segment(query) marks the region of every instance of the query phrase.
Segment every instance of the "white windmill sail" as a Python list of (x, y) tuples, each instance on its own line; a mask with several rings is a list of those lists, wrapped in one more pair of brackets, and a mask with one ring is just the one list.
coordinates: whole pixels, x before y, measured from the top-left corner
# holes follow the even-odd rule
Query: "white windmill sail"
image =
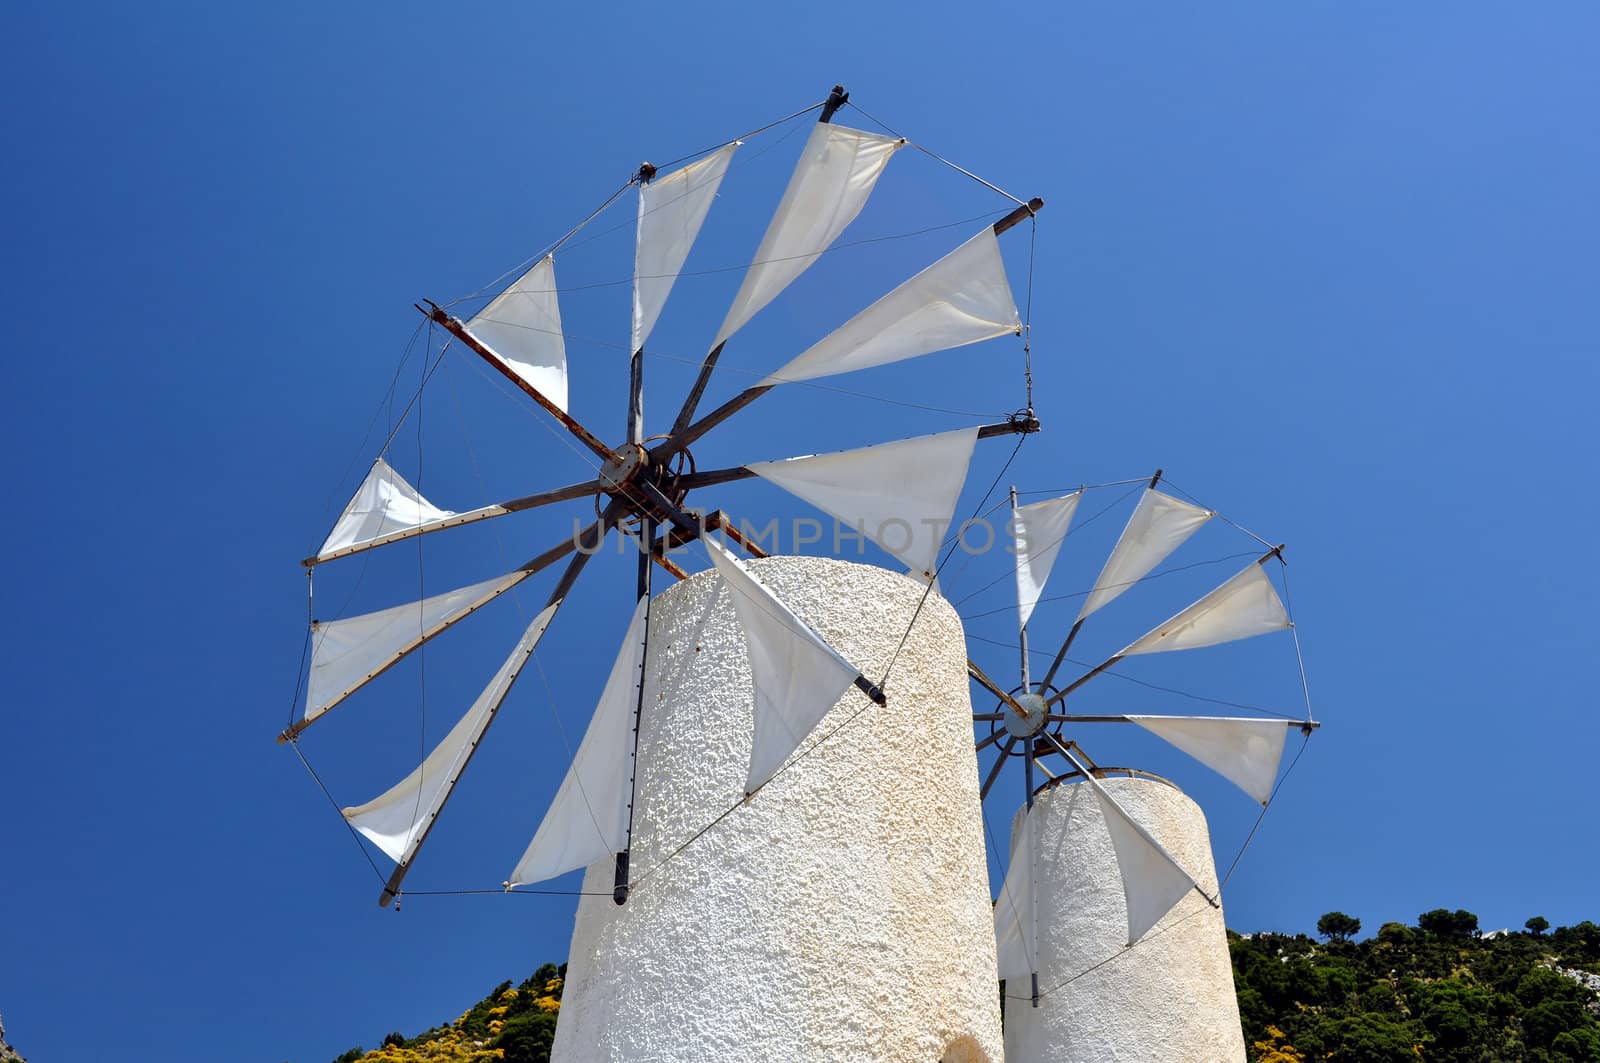
[(825, 251), (861, 210), (892, 155), (904, 145), (904, 140), (821, 122), (814, 127), (783, 196), (713, 346), (724, 342), (802, 273)]
[(507, 887), (547, 880), (627, 848), (627, 825), (634, 756), (631, 734), (645, 638), (647, 600), (641, 597), (586, 732), (563, 781), (529, 845), (509, 877)]
[(1018, 594), (1019, 628), (1025, 628), (1036, 606), (1069, 529), (1082, 495), (1081, 490), (1062, 497), (1013, 508), (1014, 549), (1017, 557), (1015, 574)]
[(1252, 562), (1245, 569), (1205, 596), (1122, 650), (1119, 657), (1141, 654), (1198, 648), (1261, 635), (1288, 628), (1292, 622), (1260, 562)]
[(344, 510), (316, 556), (319, 561), (378, 539), (451, 517), (455, 513), (434, 506), (380, 456)]
[(552, 255), (546, 255), (467, 323), (467, 331), (488, 347), (520, 377), (564, 412), (568, 409), (568, 383), (566, 359)]
[(637, 231), (631, 351), (643, 349), (713, 202), (738, 143), (736, 142), (698, 161), (640, 186)]
[(1244, 717), (1208, 717), (1129, 715), (1127, 719), (1152, 732), (1222, 775), (1264, 806), (1272, 795), (1288, 731), (1287, 721)]
[(1144, 492), (1078, 615), (1081, 620), (1116, 598), (1150, 571), (1214, 516), (1213, 512), (1181, 501), (1150, 487)]
[(313, 649), (304, 719), (308, 724), (406, 655), (417, 646), (527, 578), (527, 573), (519, 571), (422, 600), (336, 621), (313, 623), (311, 633)]
[(1037, 972), (1037, 958), (1034, 836), (1038, 826), (1033, 809), (1027, 809), (1001, 890), (994, 907), (998, 976), (1003, 979), (1025, 978)]
[(949, 530), (977, 438), (976, 427), (840, 452), (750, 464), (745, 467), (860, 531), (926, 581), (933, 579), (943, 535)]
[(560, 604), (556, 602), (541, 612), (528, 627), (505, 662), (464, 715), (416, 769), (387, 792), (362, 805), (341, 810), (348, 823), (398, 864), (408, 864), (481, 738)]
[(1192, 889), (1199, 888), (1193, 879), (1160, 843), (1132, 818), (1091, 773), (1084, 773), (1096, 797), (1112, 842), (1123, 886), (1128, 920), (1129, 946), (1138, 941)]
[(753, 716), (754, 732), (746, 792), (751, 793), (769, 780), (859, 677), (861, 673), (749, 573), (741, 562), (711, 537), (703, 537), (709, 555), (727, 587), (746, 639), (754, 693)]
[(966, 345), (1020, 330), (1021, 322), (1007, 279), (995, 232), (990, 227), (885, 295), (809, 349), (760, 382), (759, 386), (817, 378), (895, 362)]

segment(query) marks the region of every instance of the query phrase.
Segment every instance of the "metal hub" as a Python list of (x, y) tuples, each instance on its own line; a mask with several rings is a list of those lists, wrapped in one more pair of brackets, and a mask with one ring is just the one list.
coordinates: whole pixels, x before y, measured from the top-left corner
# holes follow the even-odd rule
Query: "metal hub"
[(621, 448), (613, 459), (609, 461), (600, 469), (598, 477), (608, 492), (617, 491), (634, 479), (647, 464), (647, 458), (643, 448), (637, 445), (628, 445)]
[(1045, 698), (1038, 693), (1022, 693), (1015, 696), (1015, 701), (1026, 711), (1026, 715), (1019, 714), (1010, 704), (1002, 703), (1001, 710), (1004, 715), (1003, 723), (1007, 732), (1013, 736), (1021, 738), (1028, 738), (1040, 732), (1046, 723), (1048, 711)]

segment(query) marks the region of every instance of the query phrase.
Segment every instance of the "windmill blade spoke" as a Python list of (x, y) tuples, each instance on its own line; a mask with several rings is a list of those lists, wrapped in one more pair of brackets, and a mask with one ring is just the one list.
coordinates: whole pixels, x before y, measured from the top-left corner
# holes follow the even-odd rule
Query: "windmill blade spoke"
[(604, 486), (599, 480), (590, 480), (457, 513), (392, 532), (338, 549), (304, 559), (302, 565), (309, 568), (322, 563), (416, 537), (534, 508), (589, 496), (600, 492)]
[[(386, 882), (378, 903), (386, 907), (396, 896), (417, 855), (517, 679), (562, 602), (558, 599), (546, 607), (535, 619), (492, 680), (464, 716), (428, 758), (407, 779), (368, 805), (341, 810), (347, 821), (396, 860), (396, 866)], [(439, 779), (438, 769), (444, 770), (443, 783), (429, 787), (429, 767), (434, 768), (433, 779)]]
[(980, 801), (986, 798), (989, 791), (998, 777), (1014, 746), (1018, 740), (1016, 736), (1010, 736), (1001, 750), (996, 761), (985, 780), (980, 789)]
[[(693, 421), (695, 413), (726, 343), (719, 343), (710, 351), (702, 362), (696, 378), (677, 415), (669, 433), (669, 443), (675, 443), (684, 437), (687, 430)], [(682, 446), (689, 445), (685, 441)]]
[(430, 319), (439, 324), (503, 375), (544, 409), (586, 446), (605, 462), (612, 461), (617, 455), (564, 409), (565, 404), (554, 401), (528, 381), (495, 352), (469, 332), (463, 322), (430, 301), (431, 310), (421, 310)]
[(583, 736), (562, 781), (522, 856), (506, 880), (506, 889), (549, 879), (627, 850), (635, 742), (630, 732), (637, 703), (636, 687), (643, 667), (646, 599), (641, 599), (635, 606), (625, 634)]
[[(1023, 717), (1027, 717), (1029, 713), (1015, 699), (1012, 695), (998, 687), (996, 683), (986, 675), (980, 667), (969, 658), (967, 663), (969, 675), (977, 681), (991, 693)], [(1003, 714), (995, 714), (992, 718), (997, 719), (1003, 718)]]
[(1073, 625), (1046, 673), (1041, 683), (1041, 688), (1048, 688), (1062, 665), (1071, 646), (1083, 624), (1083, 618), (1079, 618)]
[(972, 717), (975, 722), (997, 722), (1003, 720), (1005, 714), (1001, 713), (974, 713)]
[[(295, 740), (298, 735), (327, 712), (420, 647), (498, 597), (574, 551), (586, 540), (591, 554), (599, 545), (601, 522), (597, 522), (579, 536), (567, 538), (505, 576), (408, 605), (314, 626), (313, 678), (308, 682), (306, 715), (285, 729), (276, 739), (280, 743)], [(580, 554), (547, 604), (561, 600), (589, 555)], [(344, 624), (353, 632), (343, 646), (327, 641)], [(432, 613), (413, 629), (418, 605), (425, 607), (433, 602)], [(317, 678), (318, 669), (324, 669), (324, 678)]]
[(980, 741), (975, 746), (975, 752), (979, 752), (998, 741), (1008, 736), (1009, 732), (1002, 729), (992, 733)]
[(1109, 658), (1104, 662), (1074, 681), (1047, 701), (1047, 707), (1056, 705), (1085, 684), (1123, 659), (1123, 655), (1119, 653)]

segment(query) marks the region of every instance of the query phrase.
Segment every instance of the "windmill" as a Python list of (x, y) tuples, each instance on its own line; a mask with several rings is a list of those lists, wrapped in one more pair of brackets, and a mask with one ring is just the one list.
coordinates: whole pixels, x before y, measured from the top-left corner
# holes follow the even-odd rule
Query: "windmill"
[[(649, 638), (653, 570), (686, 575), (669, 554), (698, 539), (728, 587), (749, 644), (756, 717), (747, 793), (765, 785), (838, 697), (853, 686), (881, 706), (886, 694), (768, 589), (711, 532), (759, 554), (724, 511), (692, 508), (695, 490), (759, 476), (857, 527), (931, 587), (941, 543), (930, 528), (949, 524), (977, 440), (1038, 431), (1031, 405), (1003, 421), (847, 451), (700, 471), (691, 452), (697, 442), (775, 388), (1026, 332), (1001, 257), (999, 238), (1035, 216), (1044, 202), (1014, 198), (1001, 216), (769, 374), (704, 414), (698, 411), (726, 346), (747, 323), (824, 254), (862, 209), (892, 157), (908, 146), (953, 166), (902, 136), (855, 129), (833, 122), (849, 95), (837, 85), (825, 100), (708, 151), (668, 173), (646, 162), (600, 209), (635, 191), (638, 211), (625, 440), (614, 446), (603, 441), (572, 412), (554, 259), (578, 225), (475, 313), (465, 319), (430, 301), (418, 308), (426, 319), (519, 390), (587, 452), (596, 475), (586, 480), (458, 512), (435, 506), (380, 455), (318, 551), (302, 563), (309, 569), (404, 541), (558, 503), (591, 500), (597, 517), (580, 532), (495, 577), (369, 613), (310, 622), (305, 705), (278, 738), (296, 747), (309, 726), (416, 650), (546, 569), (566, 562), (546, 601), (475, 701), (409, 776), (365, 804), (340, 809), (346, 824), (394, 861), (379, 902), (390, 904), (524, 666), (604, 538), (614, 531), (638, 544), (636, 595), (626, 635), (569, 771), (505, 888), (536, 882), (613, 857), (615, 904), (628, 899), (637, 747)], [(642, 394), (650, 335), (739, 147), (749, 138), (815, 111), (818, 118), (729, 310), (699, 365), (697, 377), (665, 434), (646, 436)], [(879, 533), (890, 518), (913, 531), (892, 541)]]
[[(1160, 469), (1148, 481), (1046, 672), (1036, 680), (1030, 674), (1029, 624), (1087, 489), (1019, 507), (1013, 486), (1011, 508), (1015, 550), (1020, 683), (1005, 690), (974, 664), (970, 674), (999, 701), (993, 710), (973, 714), (981, 733), (975, 749), (998, 751), (979, 791), (986, 800), (1009, 764), (1019, 764), (1023, 795), (1019, 837), (995, 909), (999, 972), (1003, 979), (1029, 978), (1031, 1005), (1040, 1006), (1036, 915), (1039, 896), (1051, 887), (1036, 879), (1033, 856), (1037, 843), (1036, 794), (1064, 783), (1080, 783), (1090, 790), (1109, 834), (1121, 878), (1129, 948), (1140, 941), (1183, 898), (1195, 890), (1214, 908), (1219, 901), (1198, 884), (1196, 878), (1100, 781), (1109, 775), (1149, 776), (1135, 769), (1105, 767), (1089, 756), (1075, 737), (1081, 727), (1131, 724), (1156, 735), (1227, 778), (1265, 808), (1273, 794), (1287, 733), (1293, 727), (1308, 737), (1316, 727), (1307, 699), (1305, 718), (1085, 714), (1072, 712), (1072, 700), (1085, 686), (1129, 658), (1216, 645), (1295, 629), (1265, 566), (1284, 563), (1283, 546), (1271, 544), (1222, 519), (1267, 549), (1219, 586), (1067, 682), (1056, 680), (1078, 635), (1096, 612), (1153, 574), (1158, 566), (1219, 513), (1160, 490)], [(1066, 770), (1051, 770), (1050, 764), (1062, 761)], [(1298, 635), (1292, 636), (1298, 663)]]

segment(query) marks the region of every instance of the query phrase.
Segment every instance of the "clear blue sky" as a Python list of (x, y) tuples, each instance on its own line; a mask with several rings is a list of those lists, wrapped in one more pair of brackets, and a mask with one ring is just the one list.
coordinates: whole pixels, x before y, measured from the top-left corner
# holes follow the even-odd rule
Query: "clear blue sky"
[[(1290, 549), (1294, 597), (1319, 717), (1326, 721), (1227, 888), (1230, 925), (1302, 931), (1335, 906), (1375, 926), (1441, 905), (1474, 909), (1487, 927), (1600, 917), (1594, 777), (1592, 474), (1600, 310), (1594, 295), (1600, 153), (1593, 5), (1318, 3), (1024, 5), (1011, 10), (938, 3), (843, 7), (475, 5), (464, 14), (411, 5), (10, 5), (4, 70), (4, 292), (11, 337), (0, 437), (7, 455), (6, 695), (0, 733), (0, 1014), (30, 1059), (326, 1060), (348, 1046), (453, 1017), (491, 985), (566, 955), (570, 898), (414, 898), (399, 915), (376, 908), (373, 875), (292, 754), (271, 742), (287, 713), (306, 610), (299, 560), (318, 541), (387, 427), (362, 438), (416, 322), (412, 301), (467, 293), (560, 234), (639, 164), (696, 150), (820, 98), (836, 79), (880, 119), (1023, 195), (1043, 195), (1033, 296), (1038, 409), (1047, 426), (1006, 474), (1026, 490), (1118, 479), (1164, 466), (1178, 484)], [(418, 889), (496, 885), (522, 848), (566, 761), (550, 709), (579, 729), (624, 621), (629, 564), (596, 564), (540, 654), (551, 687), (526, 677), (414, 874)], [(408, 420), (392, 453), (438, 503), (458, 509), (583, 476), (582, 463), (465, 361), (452, 355), (427, 391), (421, 436)], [(953, 242), (972, 225), (832, 255), (731, 347), (716, 397), (768, 369)], [(705, 465), (853, 446), (972, 421), (799, 388), (772, 397), (703, 450)], [(419, 676), (403, 672), (306, 737), (342, 801), (362, 801), (407, 770), (418, 745)], [(967, 411), (1007, 411), (1021, 402), (1015, 344), (841, 380), (844, 387)], [(910, 155), (897, 159), (854, 237), (969, 219), (1001, 205), (984, 190)], [(690, 267), (747, 261), (799, 139), (749, 144)], [(439, 735), (516, 636), (512, 607), (427, 657), (426, 734)], [(501, 522), (464, 546), (427, 548), (430, 589), (494, 575), (561, 535), (576, 508)], [(1141, 672), (1192, 691), (1295, 707), (1281, 645)], [(398, 602), (416, 590), (416, 552), (319, 578), (319, 613)], [(737, 273), (682, 283), (657, 340), (664, 354), (695, 358), (721, 318)], [(611, 346), (573, 340), (574, 403), (608, 437), (621, 433), (624, 356)], [(1169, 772), (1204, 802), (1223, 862), (1250, 829), (1250, 803), (1176, 762)], [(627, 288), (575, 291), (562, 307), (574, 334), (626, 343)], [(628, 276), (627, 226), (558, 260), (564, 285)], [(1004, 583), (962, 604), (974, 636), (1007, 639)], [(686, 385), (689, 370), (665, 356), (650, 363), (652, 431)], [(1183, 709), (1108, 680), (1096, 703), (1112, 711)], [(748, 485), (720, 498), (749, 512), (802, 510)], [(1054, 590), (1081, 588), (1102, 555), (1068, 552)], [(945, 580), (959, 598), (1004, 572), (991, 557)], [(963, 510), (974, 505), (1010, 447), (982, 449)], [(1119, 624), (1159, 618), (1181, 602), (1154, 588)], [(980, 661), (1009, 676), (1013, 653), (974, 641)], [(1036, 628), (1066, 627), (1071, 602), (1044, 607)], [(1026, 274), (1025, 235), (1007, 243), (1014, 276)], [(1103, 760), (1145, 757), (1108, 739)], [(1241, 549), (1219, 537), (1197, 559)]]

